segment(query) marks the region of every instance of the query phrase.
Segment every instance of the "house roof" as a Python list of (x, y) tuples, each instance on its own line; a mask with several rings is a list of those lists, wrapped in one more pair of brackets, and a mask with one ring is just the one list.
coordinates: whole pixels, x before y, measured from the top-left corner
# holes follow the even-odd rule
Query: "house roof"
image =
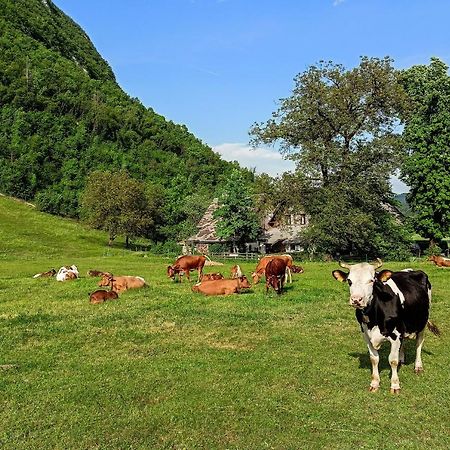
[(216, 235), (216, 226), (218, 219), (214, 219), (214, 213), (218, 208), (218, 200), (219, 199), (215, 198), (205, 212), (202, 218), (197, 225), (198, 230), (196, 234), (188, 238), (186, 242), (207, 243), (214, 243), (225, 242)]

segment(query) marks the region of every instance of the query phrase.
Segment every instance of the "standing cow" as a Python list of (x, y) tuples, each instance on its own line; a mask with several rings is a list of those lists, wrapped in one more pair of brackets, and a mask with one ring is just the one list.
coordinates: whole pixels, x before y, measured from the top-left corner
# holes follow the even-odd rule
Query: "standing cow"
[(206, 261), (206, 257), (202, 255), (198, 256), (194, 255), (186, 255), (184, 256), (180, 256), (173, 264), (168, 266), (167, 271), (167, 276), (175, 281), (176, 274), (177, 276), (178, 274), (180, 282), (182, 282), (182, 275), (186, 275), (186, 277), (190, 282), (190, 270), (198, 270), (198, 278), (197, 282), (201, 280), (203, 268)]
[(291, 284), (292, 283), (291, 268), (293, 264), (293, 260), (292, 256), (288, 255), (269, 255), (261, 258), (258, 263), (254, 273), (252, 273), (252, 279), (254, 284), (258, 283), (264, 274), (267, 265), (271, 260), (275, 259), (280, 259), (284, 261), (286, 268), (285, 281), (287, 282), (288, 276)]
[(280, 258), (274, 258), (269, 261), (265, 268), (266, 288), (266, 294), (271, 286), (279, 295), (282, 293), (283, 286), (285, 279), (287, 266), (286, 261)]
[(375, 271), (383, 264), (379, 258), (375, 264), (362, 263), (351, 265), (340, 262), (340, 266), (349, 270), (348, 274), (338, 269), (332, 272), (333, 277), (340, 282), (347, 282), (350, 288), (350, 295), (349, 304), (356, 309), (356, 318), (359, 323), (368, 348), (372, 367), (372, 378), (369, 391), (378, 391), (380, 380), (378, 368), (379, 358), (378, 350), (383, 342), (388, 341), (391, 346), (389, 361), (391, 368), (391, 393), (399, 393), (400, 387), (397, 369), (400, 364), (404, 363), (403, 338), (416, 338), (416, 348), (415, 373), (423, 371), (421, 352), (424, 340), (424, 332), (426, 325), (434, 334), (439, 335), (439, 329), (428, 320), (431, 298), (431, 285), (426, 274), (421, 271), (409, 271), (392, 272), (386, 269), (378, 273)]

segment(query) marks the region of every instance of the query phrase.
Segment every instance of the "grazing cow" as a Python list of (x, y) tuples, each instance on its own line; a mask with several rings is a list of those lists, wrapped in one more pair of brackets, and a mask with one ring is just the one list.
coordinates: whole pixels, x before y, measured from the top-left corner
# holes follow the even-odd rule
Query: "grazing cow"
[(206, 261), (206, 257), (202, 255), (186, 255), (184, 256), (180, 256), (173, 264), (168, 266), (167, 271), (167, 276), (175, 281), (176, 274), (177, 276), (178, 274), (180, 282), (182, 282), (182, 275), (186, 275), (187, 278), (190, 282), (190, 270), (198, 270), (198, 278), (197, 282), (201, 280), (202, 272)]
[(441, 267), (450, 267), (450, 259), (439, 256), (434, 255), (429, 257), (428, 260), (434, 262), (436, 266)]
[(56, 270), (54, 268), (46, 272), (38, 273), (33, 276), (33, 278), (46, 277), (52, 277), (56, 274)]
[(89, 293), (89, 298), (90, 298), (89, 302), (92, 304), (97, 304), (105, 302), (105, 301), (118, 298), (118, 293), (112, 290), (108, 291), (104, 290), (97, 290), (90, 294)]
[(237, 278), (242, 277), (243, 274), (241, 269), (239, 265), (234, 265), (231, 269), (230, 274), (230, 278), (233, 279)]
[(404, 363), (403, 338), (416, 338), (416, 349), (415, 372), (419, 374), (423, 370), (421, 354), (424, 338), (424, 330), (426, 326), (435, 334), (439, 335), (439, 329), (429, 321), (429, 311), (431, 300), (431, 285), (426, 274), (421, 271), (409, 271), (392, 272), (386, 269), (378, 273), (375, 271), (383, 264), (379, 258), (375, 264), (362, 263), (351, 265), (340, 262), (340, 266), (349, 269), (348, 274), (338, 269), (332, 272), (333, 277), (340, 282), (347, 281), (350, 287), (350, 297), (349, 304), (356, 309), (356, 318), (359, 323), (366, 343), (368, 347), (372, 369), (372, 378), (369, 391), (378, 391), (380, 380), (378, 368), (379, 358), (378, 350), (383, 342), (389, 341), (391, 345), (389, 360), (391, 368), (391, 393), (399, 393), (400, 387), (397, 369), (400, 364)]
[(76, 279), (80, 276), (79, 275), (78, 269), (76, 265), (71, 265), (73, 266), (64, 266), (59, 269), (56, 275), (56, 280), (59, 281), (63, 281)]
[(228, 280), (226, 279), (209, 281), (198, 283), (192, 287), (192, 292), (199, 292), (205, 295), (228, 295), (236, 293), (240, 293), (240, 290), (250, 288), (251, 286), (246, 277), (242, 275), (242, 277), (234, 279)]
[(280, 258), (274, 258), (269, 261), (265, 268), (266, 288), (266, 294), (270, 287), (274, 287), (272, 288), (280, 295), (282, 291), (286, 273), (286, 261)]
[(219, 280), (224, 279), (224, 276), (220, 273), (209, 273), (207, 274), (202, 274), (201, 281), (202, 282), (206, 281)]
[(112, 274), (106, 273), (102, 278), (98, 285), (98, 286), (102, 287), (109, 286), (111, 290), (119, 293), (131, 289), (146, 287), (147, 285), (143, 277), (135, 276), (113, 276)]
[(102, 277), (106, 274), (108, 274), (108, 272), (106, 272), (95, 270), (88, 270), (87, 273), (88, 276), (93, 277)]
[(283, 260), (285, 262), (286, 270), (285, 280), (287, 283), (288, 275), (289, 275), (290, 284), (291, 282), (292, 284), (291, 268), (293, 264), (293, 260), (292, 256), (288, 255), (269, 255), (261, 258), (255, 270), (252, 274), (253, 284), (257, 284), (265, 273), (265, 269), (268, 263), (275, 258)]

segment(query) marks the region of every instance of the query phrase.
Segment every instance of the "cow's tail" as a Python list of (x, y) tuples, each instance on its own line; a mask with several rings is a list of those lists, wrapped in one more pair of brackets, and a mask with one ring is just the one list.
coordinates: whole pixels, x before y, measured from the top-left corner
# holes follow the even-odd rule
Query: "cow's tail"
[(209, 261), (211, 261), (211, 259), (209, 258), (210, 257), (204, 254), (202, 255)]
[(439, 336), (441, 335), (439, 328), (432, 322), (429, 319), (427, 322), (427, 326), (428, 328), (434, 335)]

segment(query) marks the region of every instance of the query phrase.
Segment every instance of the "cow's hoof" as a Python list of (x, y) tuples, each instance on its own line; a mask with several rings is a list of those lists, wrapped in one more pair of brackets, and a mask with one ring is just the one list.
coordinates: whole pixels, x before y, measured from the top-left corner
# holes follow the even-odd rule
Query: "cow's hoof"
[(414, 369), (415, 373), (418, 375), (422, 373), (423, 373), (424, 370), (423, 367), (418, 367)]
[(400, 392), (400, 388), (391, 388), (390, 391), (391, 394), (396, 394), (397, 396)]
[(369, 392), (377, 392), (379, 388), (377, 385), (377, 387), (371, 386), (369, 386)]

